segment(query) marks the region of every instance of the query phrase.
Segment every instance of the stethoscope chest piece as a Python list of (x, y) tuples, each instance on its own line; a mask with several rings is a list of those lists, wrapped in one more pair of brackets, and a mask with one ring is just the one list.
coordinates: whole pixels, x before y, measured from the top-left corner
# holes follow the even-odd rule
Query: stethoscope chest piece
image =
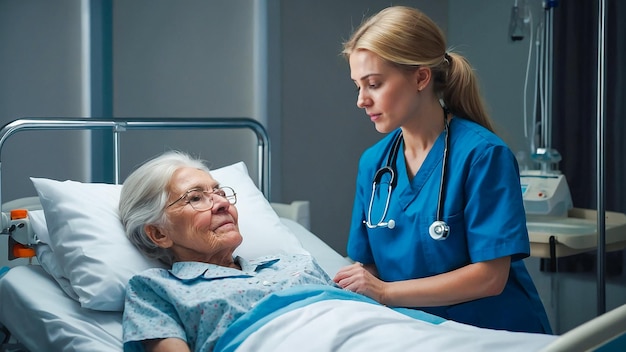
[(447, 239), (448, 235), (449, 235), (450, 229), (446, 222), (438, 220), (437, 220), (430, 225), (429, 229), (429, 233), (432, 239), (437, 240), (443, 240)]

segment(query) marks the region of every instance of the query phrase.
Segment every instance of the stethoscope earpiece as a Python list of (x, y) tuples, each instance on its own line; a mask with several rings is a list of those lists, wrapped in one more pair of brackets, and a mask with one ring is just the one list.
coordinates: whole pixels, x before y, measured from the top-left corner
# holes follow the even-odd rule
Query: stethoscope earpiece
[(448, 236), (450, 231), (449, 227), (446, 222), (437, 220), (430, 225), (429, 229), (429, 233), (432, 239), (437, 240), (443, 240), (447, 239)]

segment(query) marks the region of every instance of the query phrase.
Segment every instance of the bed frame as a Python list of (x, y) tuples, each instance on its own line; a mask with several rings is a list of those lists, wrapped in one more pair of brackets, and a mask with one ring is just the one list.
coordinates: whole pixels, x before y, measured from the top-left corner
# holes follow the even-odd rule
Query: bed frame
[[(268, 133), (261, 123), (251, 118), (123, 118), (29, 118), (16, 120), (5, 125), (0, 131), (0, 159), (4, 144), (10, 136), (22, 131), (45, 130), (110, 130), (113, 134), (112, 139), (114, 151), (114, 183), (120, 184), (120, 134), (128, 130), (153, 130), (218, 129), (247, 129), (253, 131), (257, 138), (258, 158), (258, 172), (257, 179), (259, 188), (269, 201), (271, 195), (270, 188), (270, 162), (271, 157)], [(0, 161), (0, 204), (2, 204), (2, 197), (1, 184), (2, 179), (1, 170), (1, 159)]]
[[(121, 158), (120, 137), (121, 133), (130, 130), (178, 130), (203, 129), (207, 130), (226, 129), (246, 129), (252, 131), (257, 139), (257, 159), (258, 165), (257, 184), (260, 190), (269, 201), (271, 197), (270, 184), (270, 162), (271, 156), (268, 132), (258, 121), (248, 118), (89, 118), (26, 118), (16, 120), (5, 125), (0, 131), (0, 158), (5, 143), (9, 138), (19, 132), (25, 131), (78, 130), (108, 130), (112, 132), (114, 179), (115, 184), (120, 184), (120, 162)], [(37, 242), (29, 235), (28, 222), (20, 220), (14, 221), (13, 216), (3, 214), (0, 234), (10, 234), (12, 239), (27, 247)], [(276, 205), (280, 215), (288, 217), (297, 216), (308, 225), (308, 203), (296, 203), (292, 206), (286, 205)], [(2, 163), (0, 159), (0, 204), (4, 204), (2, 196)], [(23, 248), (25, 257), (34, 253), (27, 248)], [(9, 252), (15, 252), (15, 243), (11, 242), (14, 249)]]
[(587, 322), (565, 333), (552, 343), (545, 347), (541, 352), (584, 351), (626, 351), (626, 305), (622, 305)]

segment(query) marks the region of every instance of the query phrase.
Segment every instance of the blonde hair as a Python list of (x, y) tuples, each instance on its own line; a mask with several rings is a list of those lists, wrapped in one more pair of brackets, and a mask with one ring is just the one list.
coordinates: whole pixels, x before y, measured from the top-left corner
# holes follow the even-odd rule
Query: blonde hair
[(363, 49), (373, 52), (384, 60), (404, 70), (412, 70), (421, 66), (429, 67), (433, 73), (434, 87), (435, 93), (441, 99), (448, 110), (455, 115), (475, 122), (492, 131), (493, 125), (487, 113), (476, 76), (472, 67), (464, 57), (456, 53), (447, 53), (446, 48), (446, 42), (442, 31), (427, 15), (416, 9), (403, 6), (393, 6), (385, 9), (364, 21), (347, 42), (343, 44), (342, 53), (347, 60), (354, 51)]

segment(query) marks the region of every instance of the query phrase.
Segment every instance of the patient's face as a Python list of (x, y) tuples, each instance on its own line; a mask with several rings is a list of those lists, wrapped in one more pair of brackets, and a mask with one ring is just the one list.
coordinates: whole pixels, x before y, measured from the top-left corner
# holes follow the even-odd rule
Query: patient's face
[[(197, 211), (184, 199), (174, 204), (166, 209), (168, 220), (166, 225), (162, 229), (162, 234), (168, 238), (167, 243), (175, 254), (177, 261), (199, 261), (222, 265), (232, 261), (232, 252), (242, 243), (242, 237), (239, 231), (237, 209), (224, 198), (217, 195), (206, 195), (213, 198), (213, 208), (203, 211)], [(210, 174), (204, 171), (193, 168), (180, 168), (174, 174), (168, 186), (169, 197), (168, 204), (176, 200), (189, 189), (198, 189), (210, 191), (219, 186), (218, 182), (212, 178)]]

